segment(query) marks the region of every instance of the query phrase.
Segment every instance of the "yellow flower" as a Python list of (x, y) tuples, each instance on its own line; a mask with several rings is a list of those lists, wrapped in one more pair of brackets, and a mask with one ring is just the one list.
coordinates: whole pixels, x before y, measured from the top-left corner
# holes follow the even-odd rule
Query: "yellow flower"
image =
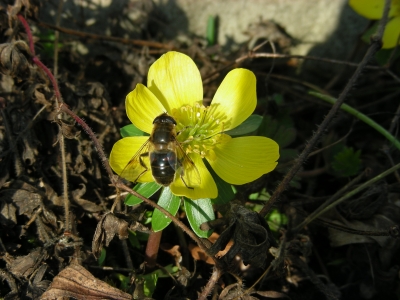
[[(388, 49), (393, 48), (397, 45), (400, 32), (400, 0), (392, 0), (390, 9), (389, 14), (389, 20), (385, 28), (382, 40), (383, 40), (383, 44), (382, 49)], [(377, 20), (382, 18), (385, 0), (350, 0), (349, 5), (359, 14), (369, 19), (373, 20)]]
[[(244, 69), (235, 69), (228, 73), (218, 89), (209, 108), (202, 105), (203, 93), (202, 81), (199, 70), (191, 58), (181, 53), (175, 52), (168, 52), (161, 57), (150, 67), (147, 85), (138, 84), (134, 90), (126, 96), (126, 111), (131, 122), (138, 128), (147, 133), (151, 133), (153, 128), (153, 122), (156, 117), (166, 112), (176, 120), (177, 139), (196, 166), (201, 180), (200, 185), (190, 189), (183, 183), (180, 176), (176, 176), (170, 187), (173, 194), (180, 196), (185, 196), (191, 199), (210, 198), (216, 198), (218, 194), (216, 183), (202, 160), (206, 159), (218, 176), (228, 183), (240, 185), (250, 182), (271, 171), (276, 167), (279, 156), (279, 148), (276, 142), (268, 138), (256, 136), (233, 138), (222, 132), (230, 130), (238, 126), (250, 116), (256, 107), (256, 78), (251, 71)], [(116, 173), (120, 174), (134, 155), (146, 141), (149, 137), (125, 137), (117, 142), (113, 147), (110, 157), (110, 165)], [(145, 182), (154, 181), (150, 169), (138, 178), (125, 178), (132, 181)], [(196, 172), (192, 168), (184, 172)]]

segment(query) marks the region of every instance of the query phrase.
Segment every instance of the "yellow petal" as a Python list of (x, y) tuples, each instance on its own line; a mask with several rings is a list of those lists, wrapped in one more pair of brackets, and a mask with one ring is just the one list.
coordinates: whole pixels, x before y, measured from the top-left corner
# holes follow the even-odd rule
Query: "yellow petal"
[[(223, 129), (226, 131), (234, 128), (238, 126), (252, 114), (257, 104), (256, 91), (256, 80), (255, 75), (251, 71), (244, 69), (234, 69), (227, 74), (218, 89), (211, 103), (210, 110), (210, 116), (223, 122), (226, 122)], [(220, 119), (219, 116), (228, 116), (228, 121), (222, 117)]]
[[(385, 0), (350, 0), (349, 5), (360, 15), (372, 20), (377, 20), (382, 18), (384, 8)], [(400, 1), (392, 1), (389, 13), (389, 17), (399, 15)]]
[(225, 181), (232, 184), (244, 184), (252, 181), (260, 177), (264, 174), (270, 172), (276, 167), (279, 156), (279, 145), (274, 141), (265, 137), (252, 136), (250, 137), (231, 138), (228, 142), (219, 144), (214, 149), (216, 157), (215, 160), (208, 160), (215, 172)]
[[(134, 156), (141, 148), (148, 139), (148, 137), (142, 136), (138, 137), (127, 137), (120, 140), (115, 143), (112, 149), (110, 156), (109, 162), (111, 167), (117, 174), (130, 181), (135, 182), (136, 179), (139, 182), (147, 182), (154, 181), (150, 169), (139, 177), (144, 169), (139, 165), (135, 165), (129, 166), (129, 169), (126, 168), (130, 161)], [(149, 165), (148, 160), (148, 156), (144, 156), (143, 160), (147, 166)], [(121, 175), (122, 171), (124, 173)]]
[(147, 133), (151, 133), (153, 126), (153, 122), (156, 117), (162, 113), (166, 112), (166, 110), (161, 103), (157, 98), (148, 88), (141, 84), (137, 84), (136, 88), (131, 92), (127, 95), (125, 103), (126, 107), (126, 111), (129, 118), (132, 123), (138, 128), (143, 131)]
[(193, 200), (204, 198), (216, 198), (218, 194), (217, 186), (214, 180), (201, 159), (200, 155), (191, 153), (189, 156), (194, 163), (200, 175), (201, 181), (201, 185), (192, 189), (187, 188), (180, 178), (181, 177), (177, 175), (175, 181), (171, 184), (170, 188), (173, 194), (180, 196), (184, 196)]
[(203, 91), (202, 82), (199, 70), (193, 60), (187, 55), (177, 52), (171, 51), (161, 56), (150, 68), (148, 75), (148, 82), (147, 86), (166, 108), (167, 112), (171, 114), (174, 108), (179, 108), (185, 105), (193, 105), (203, 99)]
[(397, 17), (392, 19), (387, 23), (382, 40), (383, 40), (383, 44), (382, 48), (385, 49), (395, 48), (399, 40), (400, 30), (400, 17)]

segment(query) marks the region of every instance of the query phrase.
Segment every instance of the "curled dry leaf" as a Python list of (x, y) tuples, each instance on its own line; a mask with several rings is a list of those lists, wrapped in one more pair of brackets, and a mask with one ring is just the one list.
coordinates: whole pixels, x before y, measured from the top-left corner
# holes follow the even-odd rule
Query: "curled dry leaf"
[(16, 41), (16, 42), (1, 44), (0, 47), (0, 71), (1, 73), (15, 77), (18, 77), (23, 74), (26, 76), (26, 74), (29, 74), (30, 67), (28, 59), (26, 57), (29, 52), (29, 48), (27, 44), (23, 41)]
[(176, 265), (179, 266), (181, 261), (182, 261), (182, 256), (179, 250), (180, 246), (178, 245), (172, 245), (167, 243), (164, 243), (160, 244), (161, 251), (162, 250), (166, 252), (173, 257), (174, 257)]
[(25, 8), (25, 10), (29, 10), (31, 5), (29, 0), (16, 0), (13, 5), (8, 5), (7, 10), (8, 14), (12, 17), (15, 18), (19, 12), (20, 13), (22, 10), (22, 8)]
[(378, 210), (381, 207), (387, 202), (388, 194), (388, 190), (387, 185), (383, 184), (373, 186), (368, 189), (359, 197), (350, 199), (341, 203), (338, 207), (340, 211), (346, 219), (351, 220), (355, 220), (368, 219), (372, 217)]
[(81, 198), (86, 192), (86, 186), (82, 183), (78, 186), (82, 187), (79, 189), (75, 189), (77, 190), (72, 191), (72, 197), (75, 203), (76, 203), (86, 211), (91, 212), (98, 212), (102, 210), (102, 208), (96, 204), (88, 200), (83, 199)]
[(94, 300), (107, 299), (132, 299), (132, 296), (119, 290), (96, 278), (88, 271), (80, 265), (72, 264), (59, 273), (54, 279), (49, 288), (41, 297), (42, 300), (59, 299), (65, 298)]
[[(207, 263), (208, 264), (214, 265), (215, 261), (197, 245), (190, 243), (188, 247), (190, 252), (192, 256), (195, 260), (201, 260)], [(215, 257), (219, 258), (224, 256), (229, 250), (233, 244), (234, 243), (230, 240), (223, 250), (219, 251), (215, 256)], [(210, 242), (215, 243), (219, 237), (220, 236), (216, 233), (214, 231), (208, 239)]]
[(125, 221), (116, 217), (116, 216), (110, 213), (106, 213), (101, 219), (98, 224), (93, 238), (92, 245), (92, 252), (95, 257), (98, 257), (103, 246), (108, 246), (111, 241), (115, 235), (118, 235), (120, 239), (124, 239), (128, 238), (128, 223)]
[(240, 205), (236, 204), (232, 204), (230, 210), (226, 216), (228, 223), (228, 227), (221, 234), (217, 241), (213, 244), (209, 250), (210, 255), (216, 255), (220, 250), (224, 250), (230, 240), (235, 242), (223, 258), (226, 264), (230, 264), (236, 255), (240, 255), (245, 265), (249, 264), (262, 267), (266, 261), (268, 250), (274, 242), (269, 233), (269, 227), (265, 221), (258, 213), (251, 211)]

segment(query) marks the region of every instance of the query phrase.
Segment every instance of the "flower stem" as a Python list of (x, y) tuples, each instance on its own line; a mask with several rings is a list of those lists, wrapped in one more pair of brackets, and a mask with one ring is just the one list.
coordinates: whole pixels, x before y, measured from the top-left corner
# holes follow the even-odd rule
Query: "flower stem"
[[(396, 148), (400, 150), (400, 141), (394, 137), (391, 133), (384, 128), (373, 120), (359, 111), (346, 104), (342, 104), (340, 108), (345, 111), (351, 114), (360, 120), (364, 122), (376, 130), (389, 140)], [(312, 91), (310, 91), (309, 94), (314, 96), (327, 102), (331, 104), (335, 104), (337, 100), (335, 98)]]
[(149, 235), (145, 252), (145, 261), (150, 269), (155, 267), (159, 249), (161, 239), (162, 235), (162, 229), (161, 231), (153, 232)]

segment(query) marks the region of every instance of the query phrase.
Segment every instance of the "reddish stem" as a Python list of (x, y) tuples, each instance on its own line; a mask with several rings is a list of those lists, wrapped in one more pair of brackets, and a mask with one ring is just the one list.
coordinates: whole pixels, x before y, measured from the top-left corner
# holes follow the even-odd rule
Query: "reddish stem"
[(37, 56), (33, 56), (32, 61), (45, 72), (51, 82), (53, 86), (54, 92), (56, 97), (60, 104), (61, 103), (63, 102), (61, 96), (61, 94), (59, 90), (58, 84), (55, 78), (49, 69), (39, 60)]
[(145, 254), (145, 260), (147, 264), (147, 265), (150, 269), (155, 267), (159, 249), (161, 239), (162, 235), (162, 231), (157, 231), (159, 232), (152, 232), (149, 236), (147, 243)]
[(52, 73), (39, 59), (35, 54), (32, 32), (31, 31), (29, 25), (26, 20), (22, 15), (18, 15), (18, 19), (20, 20), (24, 27), (27, 34), (30, 49), (32, 56), (32, 61), (41, 69), (45, 72), (51, 82), (53, 86), (54, 92), (59, 104), (59, 111), (66, 113), (72, 117), (84, 130), (89, 136), (93, 142), (94, 146), (100, 157), (101, 161), (107, 172), (112, 183), (115, 184), (114, 176), (103, 149), (95, 134), (89, 126), (80, 118), (73, 112), (71, 111), (65, 103), (63, 103), (60, 91), (56, 80)]
[(23, 25), (28, 37), (29, 47), (32, 55), (35, 56), (35, 52), (33, 40), (33, 36), (31, 31), (29, 25), (26, 20), (22, 15), (18, 14), (18, 18)]

